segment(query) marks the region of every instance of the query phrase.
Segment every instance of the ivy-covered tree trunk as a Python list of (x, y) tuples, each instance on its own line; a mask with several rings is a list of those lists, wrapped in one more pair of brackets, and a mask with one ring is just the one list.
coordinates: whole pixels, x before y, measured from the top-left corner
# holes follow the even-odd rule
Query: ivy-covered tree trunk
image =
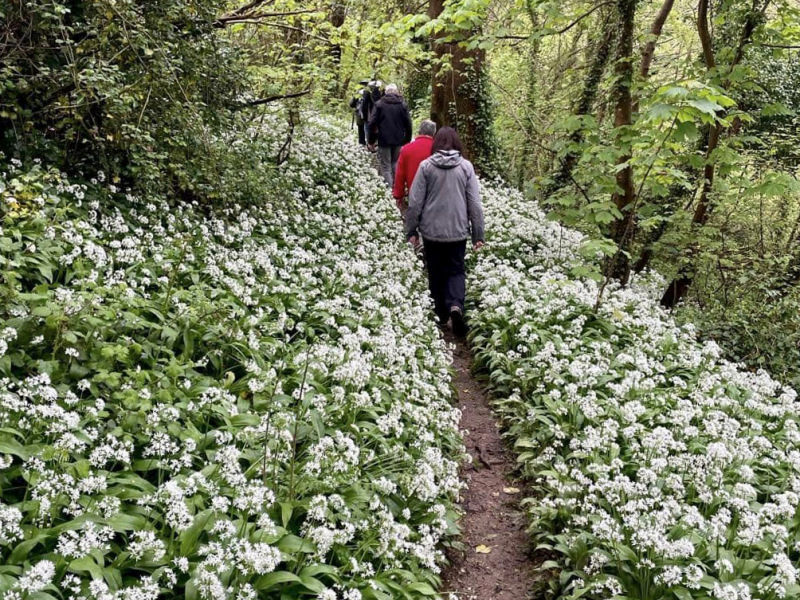
[[(581, 117), (588, 115), (593, 112), (600, 84), (610, 57), (616, 35), (616, 30), (612, 19), (605, 19), (603, 28), (597, 41), (593, 59), (588, 70), (581, 93), (575, 105), (574, 114)], [(575, 148), (580, 146), (584, 138), (583, 130), (579, 128), (569, 137), (572, 148), (560, 162), (551, 184), (545, 191), (544, 195), (549, 196), (565, 186), (570, 181), (572, 173), (580, 158), (580, 154)]]
[(422, 107), (426, 107), (431, 98), (431, 66), (429, 61), (420, 60), (409, 65), (404, 95), (406, 101), (412, 111), (418, 110)]
[[(432, 41), (434, 56), (432, 75), (431, 118), (439, 127), (450, 126), (457, 130), (464, 146), (464, 154), (472, 162), (479, 173), (487, 174), (497, 172), (496, 144), (493, 132), (493, 123), (490, 92), (485, 71), (486, 53), (479, 49), (468, 49), (462, 43), (464, 39), (445, 39), (438, 35)], [(431, 18), (438, 18), (444, 7), (444, 0), (431, 0), (429, 11)]]
[(614, 142), (619, 154), (617, 161), (616, 182), (618, 190), (612, 195), (612, 201), (622, 215), (612, 223), (611, 236), (619, 249), (609, 262), (607, 274), (626, 283), (630, 275), (630, 262), (626, 251), (632, 237), (634, 228), (636, 193), (633, 178), (633, 169), (631, 165), (632, 151), (629, 139), (632, 122), (633, 44), (636, 4), (636, 0), (618, 0), (617, 5), (619, 29), (619, 37), (616, 53), (614, 95), (615, 103)]
[[(333, 91), (333, 96), (339, 98), (342, 94), (341, 88), (342, 76), (340, 69), (342, 56), (342, 45), (338, 40), (334, 40), (330, 46), (329, 51), (334, 71)], [(347, 14), (346, 4), (335, 0), (332, 4), (329, 10), (329, 22), (332, 28), (334, 36), (338, 36), (341, 29), (345, 22)]]
[[(530, 177), (535, 168), (535, 163), (537, 159), (537, 153), (533, 143), (539, 133), (531, 116), (537, 114), (537, 107), (539, 103), (540, 89), (538, 70), (540, 57), (541, 43), (541, 38), (537, 34), (531, 41), (528, 49), (527, 66), (526, 110), (523, 124), (525, 131), (523, 153), (523, 159), (519, 161), (519, 167), (517, 171), (518, 184), (521, 189), (526, 179)], [(532, 28), (534, 32), (540, 27), (538, 14), (532, 0), (528, 0), (527, 6)]]

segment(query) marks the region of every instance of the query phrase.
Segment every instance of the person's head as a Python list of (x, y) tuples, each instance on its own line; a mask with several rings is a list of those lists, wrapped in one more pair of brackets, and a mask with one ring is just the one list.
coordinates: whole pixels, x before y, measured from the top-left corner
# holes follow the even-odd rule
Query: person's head
[(433, 137), (436, 132), (436, 123), (431, 120), (424, 120), (419, 124), (418, 134), (421, 135)]
[(399, 90), (397, 85), (392, 83), (386, 86), (385, 91), (386, 94), (399, 94)]
[(433, 141), (432, 150), (432, 154), (443, 151), (458, 151), (459, 153), (463, 153), (463, 149), (461, 141), (455, 129), (448, 127), (441, 127), (436, 134)]

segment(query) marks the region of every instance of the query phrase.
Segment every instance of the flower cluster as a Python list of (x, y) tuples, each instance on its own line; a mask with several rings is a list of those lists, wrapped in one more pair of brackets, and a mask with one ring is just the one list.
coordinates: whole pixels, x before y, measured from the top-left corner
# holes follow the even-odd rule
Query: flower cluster
[(484, 186), (489, 246), (475, 258), (469, 285), (474, 300), (471, 336), (478, 364), (487, 372), (497, 400), (496, 407), (519, 453), (520, 462), (530, 482), (532, 497), (526, 502), (539, 543), (559, 559), (544, 566), (561, 568), (561, 579), (552, 583), (562, 598), (599, 598), (772, 600), (800, 596), (797, 564), (800, 548), (800, 404), (795, 391), (780, 384), (764, 372), (752, 372), (724, 360), (714, 342), (700, 343), (691, 326), (678, 326), (654, 299), (657, 282), (643, 278), (624, 289), (611, 285), (601, 292), (600, 284), (571, 276), (580, 261), (578, 235), (552, 222), (516, 192), (495, 186)]
[[(455, 530), (453, 503), (460, 489), (457, 468), (462, 449), (458, 428), (459, 412), (450, 404), (449, 354), (428, 314), (429, 304), (421, 266), (405, 248), (395, 210), (380, 180), (337, 127), (309, 118), (310, 126), (295, 135), (292, 160), (278, 166), (265, 160), (259, 181), (267, 182), (250, 204), (212, 206), (118, 189), (100, 176), (91, 184), (75, 184), (41, 166), (6, 165), (0, 172), (0, 299), (0, 597), (21, 598), (33, 592), (70, 600), (152, 599), (162, 595), (210, 600), (293, 597), (337, 599), (420, 597), (431, 594), (442, 559), (440, 541)], [(274, 158), (284, 143), (279, 120), (268, 119), (263, 131), (221, 141), (228, 146)]]

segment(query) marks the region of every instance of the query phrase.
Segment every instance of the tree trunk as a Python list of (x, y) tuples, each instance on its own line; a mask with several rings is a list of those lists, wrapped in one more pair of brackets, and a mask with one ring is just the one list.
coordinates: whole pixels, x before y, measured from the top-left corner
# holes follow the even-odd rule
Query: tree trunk
[(665, 23), (671, 12), (674, 5), (674, 0), (665, 0), (652, 25), (650, 33), (650, 39), (648, 40), (642, 55), (642, 61), (640, 67), (640, 75), (642, 79), (648, 79), (657, 41), (661, 34)]
[[(485, 50), (467, 49), (460, 43), (476, 32), (470, 32), (465, 38), (444, 40), (440, 35), (430, 41), (435, 54), (432, 72), (431, 118), (439, 127), (450, 126), (457, 130), (462, 141), (465, 157), (471, 160), (479, 173), (489, 173), (496, 169), (496, 149), (492, 125), (491, 100), (485, 76)], [(444, 9), (444, 0), (431, 0), (429, 11), (431, 18), (438, 18)]]
[(633, 179), (633, 169), (630, 164), (632, 153), (630, 142), (625, 139), (629, 134), (628, 130), (632, 124), (633, 46), (636, 0), (618, 0), (617, 7), (620, 29), (616, 53), (614, 94), (615, 102), (615, 146), (622, 152), (617, 160), (618, 169), (616, 175), (617, 190), (612, 196), (612, 201), (623, 216), (613, 222), (611, 228), (611, 236), (619, 249), (608, 265), (607, 274), (627, 284), (630, 273), (630, 263), (626, 250), (633, 235), (635, 214), (635, 203), (636, 195)]
[[(333, 65), (332, 65), (335, 73), (332, 94), (334, 98), (339, 98), (342, 94), (342, 90), (341, 79), (342, 75), (340, 70), (342, 55), (342, 45), (337, 41), (330, 44), (329, 52)], [(329, 17), (329, 21), (332, 27), (337, 30), (341, 29), (345, 22), (347, 12), (345, 4), (335, 0), (330, 9)]]
[[(537, 68), (539, 64), (539, 59), (541, 47), (541, 39), (536, 35), (529, 45), (527, 60), (528, 64), (526, 98), (527, 107), (525, 120), (523, 124), (525, 129), (524, 145), (522, 149), (523, 156), (519, 161), (519, 169), (518, 173), (520, 190), (524, 186), (524, 182), (532, 175), (537, 155), (536, 149), (531, 141), (536, 139), (538, 132), (531, 115), (537, 114), (537, 108), (539, 104), (540, 89)], [(539, 28), (538, 14), (530, 0), (527, 5), (533, 31)]]
[[(640, 65), (639, 75), (642, 80), (648, 79), (654, 56), (657, 42), (663, 30), (663, 28), (674, 6), (674, 0), (664, 0), (662, 5), (652, 24), (650, 31), (649, 38), (642, 53), (642, 59)], [(634, 101), (633, 112), (637, 113), (639, 109), (639, 96)]]
[[(578, 116), (585, 116), (590, 114), (593, 110), (597, 95), (598, 89), (610, 57), (616, 32), (613, 19), (607, 19), (595, 51), (593, 60), (589, 68), (582, 91), (574, 110), (574, 114)], [(580, 157), (579, 153), (572, 149), (562, 160), (552, 183), (543, 193), (546, 198), (565, 186), (570, 181), (572, 173)], [(570, 137), (570, 142), (574, 145), (580, 145), (583, 140), (583, 129), (577, 129)]]
[[(718, 147), (723, 125), (716, 123), (710, 128), (707, 146), (703, 185), (699, 200), (692, 219), (692, 227), (702, 227), (707, 223), (711, 210), (710, 200), (715, 176), (715, 166), (711, 159), (713, 152)], [(746, 47), (750, 42), (756, 27), (772, 0), (764, 0), (763, 5), (758, 9), (756, 0), (754, 0), (753, 7), (746, 16), (737, 47), (729, 67), (728, 76), (724, 79), (721, 87), (727, 91), (732, 82), (730, 75), (743, 58)], [(662, 297), (661, 304), (669, 309), (675, 307), (688, 291), (693, 281), (694, 265), (690, 259), (681, 269), (677, 277), (669, 284)], [(698, 32), (707, 69), (711, 71), (717, 68), (712, 38), (710, 33), (708, 16), (709, 0), (700, 0), (698, 7)], [(695, 252), (690, 249), (690, 256)]]

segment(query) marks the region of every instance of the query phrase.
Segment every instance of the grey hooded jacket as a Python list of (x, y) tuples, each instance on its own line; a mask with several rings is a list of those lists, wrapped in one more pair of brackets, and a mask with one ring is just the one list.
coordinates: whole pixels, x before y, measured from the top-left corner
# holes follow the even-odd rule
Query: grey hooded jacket
[(406, 237), (410, 238), (421, 234), (422, 238), (434, 241), (447, 242), (465, 240), (471, 237), (473, 243), (484, 240), (484, 219), (480, 196), (480, 191), (473, 165), (456, 151), (440, 151), (421, 163), (409, 193), (409, 206), (406, 216)]

